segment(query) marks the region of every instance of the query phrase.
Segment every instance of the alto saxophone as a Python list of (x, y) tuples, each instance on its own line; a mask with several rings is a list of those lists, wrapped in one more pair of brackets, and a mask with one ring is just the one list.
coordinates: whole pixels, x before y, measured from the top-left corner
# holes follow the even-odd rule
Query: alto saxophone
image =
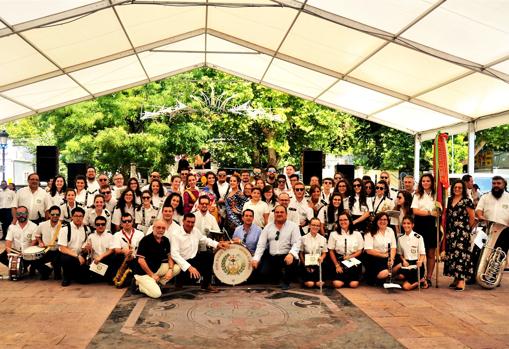
[[(114, 285), (118, 288), (122, 288), (126, 279), (132, 271), (128, 266), (129, 256), (131, 255), (125, 255), (124, 259), (113, 280)], [(129, 243), (127, 248), (131, 249), (131, 245)]]
[(506, 262), (507, 256), (505, 252), (499, 247), (495, 248), (496, 243), (501, 233), (506, 227), (497, 223), (489, 222), (487, 226), (487, 234), (488, 236), (479, 259), (479, 263), (476, 272), (476, 281), (482, 288), (491, 289), (496, 288), (500, 283)]

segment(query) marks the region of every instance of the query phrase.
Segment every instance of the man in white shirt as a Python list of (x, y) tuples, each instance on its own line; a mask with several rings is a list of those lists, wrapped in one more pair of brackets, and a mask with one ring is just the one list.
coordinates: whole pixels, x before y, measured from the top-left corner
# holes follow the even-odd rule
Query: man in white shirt
[[(163, 206), (161, 213), (161, 218), (166, 224), (164, 235), (170, 242), (173, 241), (174, 236), (182, 233), (181, 227), (173, 218), (174, 210), (172, 206)], [(146, 235), (153, 233), (154, 225), (148, 228)]]
[[(148, 183), (143, 187), (141, 189), (142, 192), (146, 190), (149, 190), (151, 182), (155, 180), (161, 181), (161, 176), (159, 172), (155, 171), (153, 171), (150, 175)], [(165, 197), (168, 193), (168, 192), (167, 188), (163, 185), (163, 189)]]
[(112, 195), (115, 199), (121, 198), (120, 197), (121, 193), (127, 188), (124, 184), (124, 178), (122, 174), (120, 173), (116, 173), (113, 177), (113, 181), (114, 185), (111, 187)]
[[(61, 211), (60, 207), (55, 205), (49, 208), (49, 215), (50, 219), (40, 223), (38, 226), (33, 239), (37, 245), (42, 248), (46, 248), (47, 250), (43, 257), (35, 262), (42, 265), (50, 262), (53, 267), (55, 280), (60, 280), (61, 278), (60, 254), (58, 250), (57, 242), (60, 231), (62, 227), (62, 222), (60, 221)], [(41, 279), (45, 279), (45, 275), (41, 275)]]
[[(291, 200), (289, 193), (285, 192), (282, 192), (278, 197), (278, 204), (284, 206), (287, 210), (287, 219), (292, 222), (293, 222), (298, 225), (299, 225), (300, 221), (300, 219), (296, 209), (294, 210), (288, 210)], [(269, 223), (274, 222), (274, 212), (275, 208), (269, 213), (268, 222)]]
[(278, 205), (274, 211), (274, 222), (267, 225), (263, 230), (258, 241), (257, 247), (252, 262), (252, 266), (256, 269), (260, 266), (260, 273), (261, 277), (273, 279), (281, 279), (281, 289), (288, 289), (289, 285), (298, 263), (301, 240), (301, 237), (298, 225), (287, 220), (287, 211), (284, 206)]
[(97, 265), (100, 263), (107, 265), (108, 268), (103, 276), (97, 273), (90, 271), (90, 277), (92, 281), (111, 281), (113, 278), (114, 252), (112, 248), (113, 240), (113, 236), (110, 231), (106, 231), (107, 223), (107, 218), (103, 216), (97, 216), (94, 221), (95, 227), (95, 232), (89, 235), (85, 248), (88, 254), (91, 254), (92, 262)]
[(492, 179), (492, 187), (491, 192), (484, 194), (480, 199), (475, 211), (479, 220), (485, 220), (494, 222), (505, 226), (505, 228), (500, 234), (495, 245), (495, 248), (500, 247), (507, 255), (509, 247), (509, 194), (507, 191), (507, 182), (502, 176), (494, 176)]
[[(198, 198), (198, 211), (193, 212), (196, 218), (194, 227), (200, 231), (203, 235), (207, 237), (215, 232), (220, 233), (221, 231), (214, 216), (209, 212), (210, 206), (210, 199), (208, 195), (203, 195)], [(200, 242), (199, 251), (203, 252), (207, 251), (206, 242)]]
[(218, 207), (219, 213), (223, 219), (226, 217), (225, 200), (226, 196), (228, 193), (230, 189), (229, 183), (226, 181), (227, 177), (227, 172), (223, 169), (219, 169), (217, 172), (217, 185), (220, 198), (216, 198), (216, 206)]
[(0, 194), (0, 220), (2, 225), (2, 229), (3, 235), (0, 240), (5, 240), (8, 230), (8, 228), (12, 221), (12, 204), (15, 198), (16, 193), (8, 187), (7, 183), (4, 179), (1, 183)]
[(303, 182), (297, 182), (293, 185), (293, 189), (295, 197), (289, 204), (288, 211), (292, 212), (296, 212), (299, 218), (299, 224), (301, 235), (305, 235), (308, 231), (308, 226), (309, 222), (313, 216), (313, 212), (304, 196), (305, 194), (305, 188)]
[(113, 197), (112, 190), (113, 189), (105, 188), (100, 190), (100, 194), (104, 195), (105, 201), (105, 208), (111, 213), (113, 213), (117, 203), (117, 200)]
[(98, 193), (100, 186), (97, 180), (96, 179), (96, 170), (94, 166), (88, 166), (86, 171), (87, 185), (87, 189), (90, 194), (92, 194), (92, 196), (96, 193)]
[(71, 280), (75, 280), (81, 283), (86, 283), (88, 275), (88, 267), (86, 264), (86, 254), (83, 250), (83, 247), (86, 242), (88, 235), (86, 228), (83, 223), (85, 212), (81, 207), (77, 207), (72, 210), (72, 221), (60, 230), (58, 240), (59, 250), (61, 253), (61, 261), (63, 272), (62, 286), (66, 287), (71, 284)]
[(33, 173), (28, 176), (28, 186), (19, 190), (16, 194), (16, 196), (12, 204), (12, 215), (13, 217), (12, 224), (16, 223), (16, 208), (19, 206), (23, 206), (28, 208), (28, 219), (37, 224), (45, 220), (47, 213), (47, 211), (52, 205), (51, 199), (48, 193), (43, 189), (39, 187), (39, 177), (37, 173)]
[(205, 243), (208, 247), (217, 248), (226, 248), (229, 244), (226, 242), (218, 242), (204, 236), (199, 230), (194, 227), (196, 218), (193, 213), (184, 214), (182, 229), (182, 234), (176, 235), (171, 243), (171, 257), (179, 266), (182, 272), (177, 279), (177, 288), (181, 288), (184, 283), (187, 279), (198, 279), (202, 276), (201, 288), (208, 292), (218, 293), (218, 289), (211, 285), (212, 269), (212, 255), (205, 253), (198, 253), (198, 249), (201, 242)]

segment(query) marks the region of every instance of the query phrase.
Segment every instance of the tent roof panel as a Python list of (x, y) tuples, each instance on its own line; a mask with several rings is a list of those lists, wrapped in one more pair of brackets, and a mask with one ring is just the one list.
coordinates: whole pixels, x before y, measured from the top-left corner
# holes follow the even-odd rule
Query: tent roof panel
[(416, 0), (359, 0), (355, 1), (347, 0), (308, 0), (307, 5), (315, 7), (368, 25), (392, 33), (397, 33), (415, 18), (417, 17), (428, 8), (436, 1)]
[(132, 48), (131, 47), (112, 9), (106, 9), (80, 18), (75, 21), (71, 22), (64, 21), (64, 24), (26, 31), (22, 34), (38, 48), (44, 52), (61, 67), (67, 67), (125, 50)]
[(101, 92), (113, 89), (117, 86), (127, 85), (134, 82), (143, 80), (147, 78), (136, 56), (133, 55), (106, 63), (98, 65), (71, 73), (69, 74), (88, 90), (95, 94), (99, 94)]
[(493, 69), (497, 70), (506, 74), (509, 74), (509, 59), (506, 60), (500, 63), (493, 66)]
[(0, 120), (10, 117), (19, 115), (30, 112), (30, 110), (24, 107), (5, 98), (1, 97), (0, 98)]
[(123, 23), (134, 46), (139, 46), (171, 37), (181, 33), (188, 32), (201, 28), (205, 26), (205, 7), (175, 7), (156, 5), (145, 5), (121, 6), (117, 8), (118, 13)]
[(423, 131), (432, 128), (438, 128), (456, 124), (458, 120), (441, 113), (410, 103), (405, 102), (373, 115), (381, 120), (385, 120), (394, 124), (397, 124), (412, 130)]
[(500, 112), (505, 110), (509, 110), (509, 84), (494, 78), (479, 73), (475, 73), (444, 86), (419, 97), (423, 100), (463, 114), (475, 117)]
[(318, 102), (322, 101), (330, 104), (338, 106), (339, 109), (344, 108), (364, 114), (368, 115), (397, 103), (399, 100), (395, 98), (366, 88), (344, 81), (340, 81), (332, 87), (320, 97), (319, 96)]
[(12, 1), (7, 1), (8, 4), (2, 4), (2, 12), (0, 17), (7, 21), (10, 25), (14, 25), (43, 17), (55, 14), (78, 7), (93, 3), (99, 0), (75, 0), (71, 1), (65, 0), (39, 1), (27, 0), (18, 0)]
[(244, 40), (273, 50), (277, 49), (297, 14), (296, 10), (280, 7), (276, 8), (258, 7), (233, 8), (217, 7), (210, 7), (208, 13), (208, 26), (213, 29), (239, 38)]
[(345, 73), (369, 54), (382, 45), (384, 41), (378, 38), (329, 22), (307, 14), (300, 14), (286, 39), (281, 47), (280, 52), (321, 66), (341, 73)]
[(350, 75), (361, 80), (368, 81), (377, 85), (411, 96), (418, 94), (423, 91), (431, 88), (450, 79), (461, 75), (468, 71), (460, 66), (437, 59), (423, 53), (420, 53), (396, 44), (389, 44), (352, 72)]
[(85, 97), (89, 94), (84, 90), (71, 79), (67, 76), (63, 75), (35, 83), (3, 92), (3, 94), (13, 100), (29, 106), (37, 110), (46, 108), (54, 105), (58, 105), (67, 101)]
[(404, 37), (483, 65), (487, 64), (509, 54), (507, 47), (509, 40), (509, 22), (507, 18), (509, 11), (509, 2), (502, 0), (485, 1), (481, 0), (471, 0), (467, 1), (457, 0), (450, 0), (445, 2), (438, 8), (402, 35)]
[(330, 76), (316, 72), (312, 70), (278, 59), (274, 59), (267, 72), (263, 80), (263, 81), (272, 85), (281, 87), (308, 97), (314, 98), (331, 85), (336, 79)]
[[(11, 35), (6, 37), (0, 38), (0, 52), (3, 52), (0, 56), (0, 86), (5, 85), (31, 77), (44, 74), (58, 69), (58, 68), (45, 58), (32, 47), (17, 35)], [(21, 65), (24, 69), (19, 69)]]

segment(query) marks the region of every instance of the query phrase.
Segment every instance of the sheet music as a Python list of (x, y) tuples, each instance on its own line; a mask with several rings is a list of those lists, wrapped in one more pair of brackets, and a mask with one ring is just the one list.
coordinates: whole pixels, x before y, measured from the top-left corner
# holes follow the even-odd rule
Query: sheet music
[(352, 267), (353, 266), (361, 264), (361, 263), (358, 259), (354, 257), (354, 258), (349, 259), (347, 260), (343, 260), (342, 263), (343, 264), (348, 268)]

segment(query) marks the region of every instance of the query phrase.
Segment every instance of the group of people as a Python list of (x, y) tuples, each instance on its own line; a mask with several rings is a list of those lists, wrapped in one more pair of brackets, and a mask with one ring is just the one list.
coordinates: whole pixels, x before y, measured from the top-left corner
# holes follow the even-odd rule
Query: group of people
[[(201, 287), (208, 292), (217, 292), (217, 288), (211, 285), (213, 250), (228, 248), (231, 243), (243, 244), (251, 253), (253, 271), (249, 282), (278, 282), (284, 290), (295, 280), (300, 280), (305, 287), (322, 287), (327, 280), (334, 287), (357, 287), (362, 279), (371, 284), (382, 283), (388, 278), (400, 280), (405, 290), (431, 286), (437, 243), (437, 217), (446, 209), (447, 223), (444, 274), (453, 277), (452, 287), (460, 292), (472, 277), (474, 267), (470, 250), (472, 229), (477, 219), (496, 221), (509, 226), (509, 194), (506, 190), (507, 184), (502, 177), (493, 177), (493, 191), (482, 196), (475, 209), (470, 194), (474, 182), (468, 175), (453, 185), (447, 207), (443, 208), (435, 201), (434, 177), (430, 174), (422, 174), (415, 189), (414, 177), (404, 177), (402, 190), (391, 189), (389, 172), (381, 172), (379, 180), (374, 182), (368, 177), (349, 180), (339, 172), (332, 178), (311, 177), (307, 187), (301, 182), (294, 166), (287, 165), (283, 174), (270, 165), (263, 174), (260, 168), (229, 175), (225, 169), (194, 174), (189, 167), (182, 167), (177, 175), (172, 175), (168, 186), (163, 185), (159, 172), (151, 172), (148, 186), (141, 187), (137, 178), (130, 178), (125, 184), (122, 174), (116, 173), (111, 179), (105, 174), (96, 175), (95, 167), (89, 167), (84, 175), (76, 176), (73, 187), (69, 189), (63, 176), (56, 176), (47, 191), (39, 187), (39, 176), (35, 173), (28, 176), (28, 186), (19, 190), (12, 198), (12, 219), (6, 230), (6, 249), (0, 255), (0, 263), (8, 265), (10, 256), (36, 246), (45, 250), (42, 258), (25, 261), (32, 272), (38, 271), (42, 279), (48, 279), (53, 268), (54, 279), (62, 279), (62, 286), (68, 286), (72, 281), (85, 282), (105, 281), (120, 286), (131, 284), (132, 288), (157, 299), (168, 281), (176, 277), (175, 284), (178, 289), (191, 280), (200, 280)], [(0, 195), (11, 195), (5, 187)]]

